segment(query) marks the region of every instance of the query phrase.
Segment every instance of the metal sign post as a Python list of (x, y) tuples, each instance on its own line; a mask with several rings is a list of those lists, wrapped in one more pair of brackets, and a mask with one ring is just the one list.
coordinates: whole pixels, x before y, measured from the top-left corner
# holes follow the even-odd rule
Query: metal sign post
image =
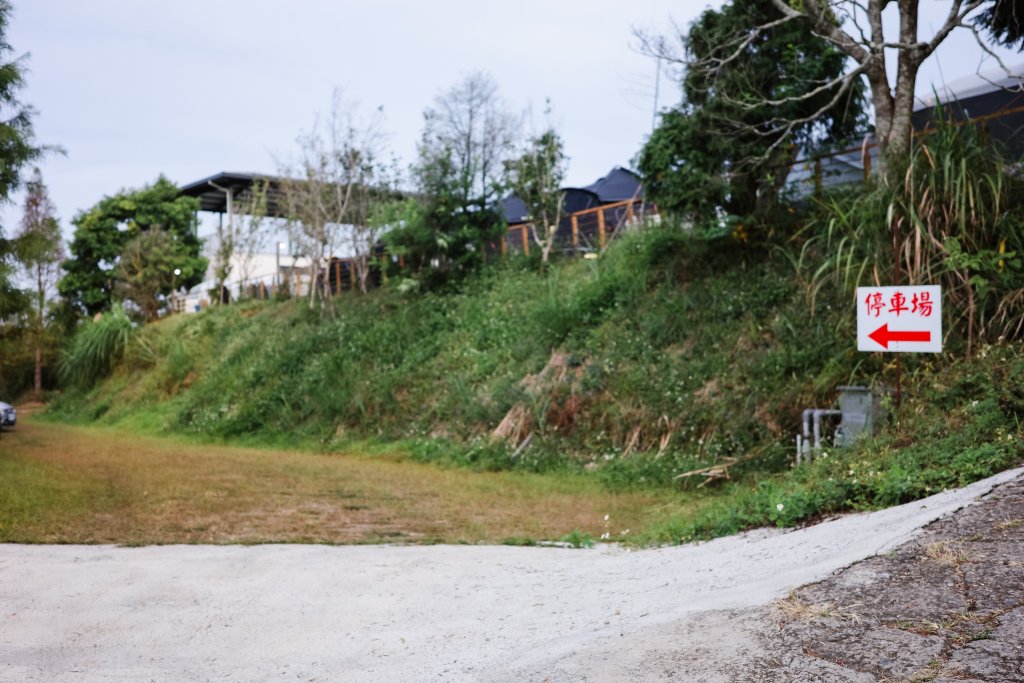
[[(857, 347), (859, 351), (905, 353), (940, 353), (942, 349), (941, 287), (936, 285), (917, 286), (857, 287)], [(899, 357), (897, 355), (895, 400), (898, 407), (901, 397)]]

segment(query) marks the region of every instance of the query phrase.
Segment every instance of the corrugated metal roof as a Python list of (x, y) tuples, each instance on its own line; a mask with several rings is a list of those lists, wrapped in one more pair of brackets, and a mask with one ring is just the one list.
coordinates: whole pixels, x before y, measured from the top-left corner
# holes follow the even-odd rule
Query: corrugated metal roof
[(1001, 68), (991, 69), (973, 74), (954, 80), (947, 84), (934, 86), (934, 91), (923, 97), (916, 98), (915, 111), (932, 108), (936, 105), (936, 94), (940, 103), (945, 103), (964, 100), (1000, 90), (1024, 91), (1024, 63), (1009, 67), (1009, 74)]

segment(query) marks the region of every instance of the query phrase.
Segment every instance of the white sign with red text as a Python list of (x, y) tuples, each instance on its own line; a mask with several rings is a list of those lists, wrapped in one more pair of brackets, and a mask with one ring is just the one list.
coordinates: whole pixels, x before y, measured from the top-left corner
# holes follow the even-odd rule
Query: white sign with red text
[(917, 352), (938, 353), (942, 351), (941, 300), (941, 286), (857, 287), (857, 342), (859, 351), (880, 352)]

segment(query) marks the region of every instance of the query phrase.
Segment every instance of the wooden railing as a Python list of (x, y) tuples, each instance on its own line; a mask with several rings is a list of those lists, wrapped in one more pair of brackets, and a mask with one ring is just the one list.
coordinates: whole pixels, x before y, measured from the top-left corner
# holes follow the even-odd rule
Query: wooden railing
[[(823, 193), (830, 163), (838, 166), (837, 159), (858, 154), (861, 170), (858, 174), (865, 183), (870, 182), (874, 164), (878, 151), (878, 143), (866, 138), (863, 144), (831, 152), (797, 160), (790, 165), (790, 180), (787, 180), (786, 186), (792, 189), (794, 185), (805, 182), (805, 178), (797, 177), (796, 184), (792, 179), (793, 174), (805, 170), (810, 170), (809, 180), (813, 185), (813, 196), (819, 196)], [(951, 107), (950, 124), (960, 126), (968, 123), (977, 125), (1024, 113), (1024, 104), (1000, 110), (990, 114), (955, 119), (956, 107)], [(936, 132), (930, 121), (928, 126), (913, 133), (915, 140)], [(836, 185), (849, 183), (833, 183)]]
[[(575, 256), (585, 253), (604, 250), (612, 239), (627, 227), (647, 216), (657, 215), (657, 208), (640, 197), (589, 208), (569, 214), (562, 219), (556, 234), (556, 249), (562, 252), (568, 252)], [(504, 238), (495, 248), (503, 257), (511, 249), (529, 255), (531, 247), (531, 237), (529, 223), (523, 223), (510, 226)]]

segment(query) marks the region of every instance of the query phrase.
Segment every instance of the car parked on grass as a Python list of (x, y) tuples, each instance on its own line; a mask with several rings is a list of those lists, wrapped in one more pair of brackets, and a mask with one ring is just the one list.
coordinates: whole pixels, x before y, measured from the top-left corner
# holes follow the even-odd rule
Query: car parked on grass
[(16, 409), (11, 405), (4, 402), (0, 401), (0, 428), (5, 427), (14, 427), (16, 423)]

